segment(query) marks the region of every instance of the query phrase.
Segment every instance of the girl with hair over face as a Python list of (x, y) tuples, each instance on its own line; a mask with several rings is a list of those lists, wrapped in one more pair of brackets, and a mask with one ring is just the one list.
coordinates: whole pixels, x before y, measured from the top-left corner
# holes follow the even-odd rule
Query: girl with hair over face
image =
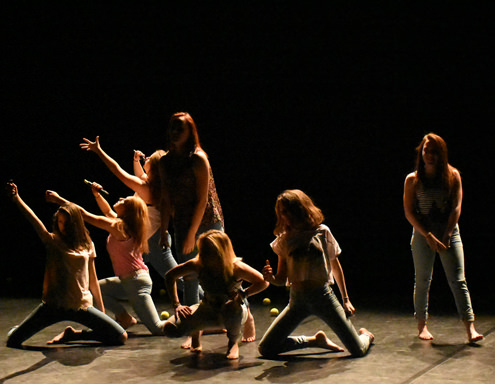
[(427, 328), (428, 306), (428, 297), (433, 271), (435, 255), (439, 254), (451, 290), (454, 296), (458, 312), (465, 325), (469, 342), (475, 342), (484, 338), (477, 332), (474, 326), (474, 314), (472, 309), (470, 296), (465, 279), (463, 247), (459, 231), (458, 221), (461, 213), (462, 197), (463, 193), (460, 172), (449, 164), (447, 146), (444, 140), (439, 136), (433, 133), (428, 133), (417, 148), (416, 169), (406, 177), (404, 188), (404, 209), (406, 218), (413, 227), (413, 233), (411, 241), (411, 247), (415, 270), (414, 304), (418, 327), (419, 338), (427, 341), (434, 338)]
[[(164, 322), (160, 320), (151, 296), (152, 284), (148, 269), (142, 258), (143, 253), (148, 251), (148, 243), (149, 223), (147, 206), (141, 198), (134, 196), (122, 198), (111, 207), (99, 192), (101, 188), (100, 184), (92, 183), (92, 190), (96, 201), (104, 216), (94, 215), (80, 208), (85, 221), (108, 232), (107, 249), (116, 276), (100, 280), (99, 283), (105, 305), (109, 309), (115, 314), (116, 320), (125, 330), (138, 322), (126, 309), (120, 301), (128, 300), (141, 321), (153, 335), (163, 335), (163, 328)], [(48, 195), (49, 201), (59, 204), (64, 204), (68, 201), (61, 197), (55, 192), (49, 190)]]
[[(345, 351), (333, 342), (321, 330), (311, 337), (303, 336), (289, 336), (304, 319), (311, 315), (316, 315), (329, 325), (353, 356), (360, 357), (365, 355), (374, 339), (373, 334), (363, 328), (357, 332), (346, 315), (352, 315), (355, 310), (348, 297), (343, 271), (338, 258), (341, 252), (340, 247), (327, 226), (323, 224), (324, 217), (321, 211), (305, 193), (299, 190), (287, 190), (278, 196), (275, 207), (277, 221), (274, 233), (277, 237), (270, 245), (278, 257), (278, 267), (275, 276), (268, 260), (262, 272), (265, 280), (272, 284), (281, 286), (290, 285), (290, 302), (268, 328), (259, 345), (259, 352), (266, 357), (272, 357), (288, 351), (310, 347), (317, 347), (337, 352)], [(334, 283), (334, 276), (344, 302), (342, 307), (330, 285)]]
[[(162, 150), (157, 150), (147, 158), (141, 151), (134, 151), (134, 157), (133, 161), (134, 175), (129, 174), (112, 158), (101, 148), (98, 135), (94, 142), (84, 138), (84, 143), (79, 144), (81, 148), (96, 153), (98, 156), (108, 168), (117, 178), (136, 193), (136, 195), (143, 199), (148, 206), (148, 210), (150, 221), (149, 242), (148, 240), (149, 251), (143, 255), (144, 261), (152, 265), (159, 274), (164, 278), (166, 272), (177, 265), (170, 247), (162, 247), (160, 239), (161, 234), (160, 229), (161, 223), (159, 206), (161, 197), (160, 191), (161, 187), (159, 164), (160, 159), (166, 152)], [(141, 158), (144, 158), (144, 164), (141, 166)], [(182, 289), (182, 281), (180, 283), (180, 289)], [(170, 244), (171, 240), (168, 236), (168, 241)]]
[[(243, 262), (235, 254), (230, 239), (223, 231), (211, 230), (200, 235), (198, 241), (199, 252), (197, 256), (169, 271), (166, 276), (167, 288), (174, 307), (174, 316), (167, 321), (164, 329), (167, 336), (178, 337), (188, 334), (193, 334), (191, 348), (193, 352), (201, 351), (200, 334), (201, 330), (224, 325), (227, 331), (228, 343), (226, 358), (231, 359), (237, 359), (239, 355), (238, 343), (241, 337), (241, 329), (248, 317), (248, 310), (247, 297), (255, 294), (263, 290), (268, 286), (260, 273)], [(197, 276), (205, 292), (203, 300), (199, 304), (192, 307), (181, 305), (177, 294), (176, 283), (177, 279), (191, 274)], [(249, 282), (250, 286), (243, 290), (241, 286), (243, 281)]]
[(72, 203), (65, 203), (58, 209), (53, 218), (53, 232), (49, 232), (35, 214), (20, 197), (16, 185), (8, 182), (7, 189), (11, 196), (13, 201), (32, 225), (47, 249), (47, 253), (43, 288), (42, 303), (18, 326), (12, 329), (8, 334), (7, 347), (20, 347), (22, 343), (41, 330), (60, 321), (76, 321), (90, 329), (82, 331), (76, 330), (68, 326), (63, 332), (48, 343), (62, 343), (74, 341), (92, 340), (101, 342), (108, 345), (123, 345), (127, 339), (127, 334), (123, 328), (104, 313), (104, 307), (95, 269), (95, 249), (84, 223), (80, 209)]

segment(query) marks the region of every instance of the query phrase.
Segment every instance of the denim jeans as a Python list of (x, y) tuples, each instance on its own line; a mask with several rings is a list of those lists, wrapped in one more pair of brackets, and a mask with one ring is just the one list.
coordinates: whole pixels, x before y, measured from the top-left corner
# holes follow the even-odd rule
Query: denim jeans
[[(146, 263), (151, 265), (159, 274), (163, 279), (166, 273), (171, 269), (178, 265), (173, 256), (171, 248), (172, 247), (162, 248), (161, 243), (161, 231), (157, 230), (153, 236), (151, 236), (148, 242), (149, 248), (149, 253), (143, 255), (143, 259)], [(177, 286), (180, 291), (183, 291), (183, 279), (179, 279), (177, 282)], [(168, 244), (171, 244), (172, 239), (169, 233), (168, 236)]]
[[(200, 299), (203, 295), (203, 291), (199, 284), (199, 281), (195, 278), (188, 277), (184, 278), (183, 301), (183, 305), (191, 306), (199, 303)], [(184, 238), (185, 234), (175, 232), (175, 236), (174, 240), (177, 254), (177, 260), (179, 263), (183, 263), (196, 257), (198, 253), (197, 245), (190, 254), (182, 254), (182, 245), (185, 239)], [(215, 229), (223, 231), (223, 225), (220, 221), (211, 225), (200, 227), (197, 232), (196, 239), (201, 234), (210, 230)]]
[(25, 341), (38, 332), (49, 326), (62, 321), (71, 321), (79, 323), (89, 328), (80, 335), (80, 340), (90, 340), (99, 341), (107, 345), (122, 345), (122, 336), (125, 331), (121, 326), (108, 316), (94, 307), (90, 307), (86, 309), (74, 310), (69, 309), (57, 308), (41, 303), (20, 325), (12, 329), (8, 335), (7, 346), (12, 347), (18, 347)]
[(289, 336), (304, 319), (311, 315), (315, 315), (328, 324), (352, 355), (360, 357), (364, 356), (368, 350), (371, 343), (370, 337), (364, 334), (359, 335), (356, 331), (350, 320), (346, 317), (344, 310), (330, 286), (327, 285), (322, 287), (314, 289), (295, 290), (291, 288), (289, 304), (279, 315), (270, 326), (260, 342), (259, 346), (259, 350), (262, 355), (267, 357), (274, 356), (284, 352), (308, 347), (307, 336)]
[[(458, 226), (456, 226), (452, 235), (450, 247), (445, 251), (439, 253), (440, 259), (444, 269), (449, 285), (454, 297), (458, 313), (462, 320), (469, 321), (474, 321), (474, 314), (472, 308), (470, 296), (465, 278), (464, 265), (464, 255), (462, 242)], [(427, 319), (428, 315), (428, 304), (429, 292), (431, 283), (436, 252), (430, 249), (424, 236), (413, 230), (411, 242), (411, 247), (415, 271), (414, 304), (416, 318), (423, 321)]]
[(189, 335), (192, 331), (198, 330), (202, 330), (210, 328), (225, 327), (228, 339), (234, 342), (238, 342), (241, 338), (242, 327), (246, 322), (248, 314), (248, 308), (245, 302), (241, 303), (231, 300), (218, 307), (211, 305), (207, 302), (202, 301), (201, 303), (191, 306), (193, 314), (185, 320), (176, 319), (174, 315), (167, 322), (164, 329), (165, 335), (171, 337), (180, 337), (185, 335)]
[(148, 272), (144, 272), (136, 276), (123, 279), (116, 277), (107, 278), (99, 281), (101, 291), (105, 307), (110, 310), (116, 315), (128, 313), (121, 301), (128, 300), (137, 315), (141, 321), (153, 335), (163, 335), (163, 327), (164, 321), (161, 321), (151, 296), (152, 286), (152, 282)]

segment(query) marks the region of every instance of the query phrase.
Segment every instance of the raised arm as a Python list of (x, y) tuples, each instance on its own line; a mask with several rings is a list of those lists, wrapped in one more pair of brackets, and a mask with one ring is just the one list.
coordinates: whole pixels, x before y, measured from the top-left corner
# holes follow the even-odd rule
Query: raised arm
[(95, 152), (114, 175), (128, 187), (138, 194), (145, 202), (149, 204), (152, 202), (152, 198), (148, 183), (141, 178), (130, 174), (123, 169), (116, 161), (103, 151), (99, 142), (99, 136), (97, 136), (94, 142), (93, 142), (83, 137), (84, 143), (80, 143), (80, 147), (85, 150)]
[(18, 192), (17, 186), (14, 183), (10, 182), (7, 185), (7, 192), (12, 196), (12, 200), (17, 206), (23, 215), (31, 224), (42, 241), (42, 242), (46, 243), (53, 239), (53, 234), (49, 232), (41, 221), (32, 210), (21, 198)]
[(102, 189), (101, 185), (98, 184), (93, 182), (91, 185), (92, 192), (96, 201), (98, 206), (105, 217), (112, 218), (116, 218), (117, 216), (116, 212), (114, 211), (108, 202), (100, 193), (101, 189)]
[(140, 160), (145, 157), (144, 153), (138, 150), (134, 150), (133, 165), (134, 175), (139, 178), (143, 180), (147, 177), (146, 173), (144, 170)]
[[(122, 233), (118, 228), (116, 224), (116, 219), (111, 218), (104, 216), (99, 215), (95, 215), (87, 211), (82, 207), (76, 204), (75, 204), (81, 211), (84, 221), (98, 228), (105, 230), (118, 238), (122, 238)], [(70, 202), (68, 200), (60, 196), (57, 192), (53, 191), (46, 191), (46, 201), (61, 205), (68, 203)]]
[(273, 270), (268, 260), (266, 260), (266, 264), (262, 270), (262, 274), (265, 281), (271, 284), (278, 286), (283, 286), (287, 285), (287, 266), (285, 260), (278, 256), (278, 263), (277, 272), (274, 276)]

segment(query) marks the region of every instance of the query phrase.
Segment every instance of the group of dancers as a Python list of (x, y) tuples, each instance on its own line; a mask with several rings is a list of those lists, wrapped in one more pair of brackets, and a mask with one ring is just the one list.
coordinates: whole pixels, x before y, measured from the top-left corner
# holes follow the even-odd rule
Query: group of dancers
[[(324, 221), (323, 213), (306, 193), (300, 190), (286, 190), (277, 197), (275, 207), (276, 218), (275, 239), (270, 245), (278, 258), (276, 273), (268, 261), (260, 273), (236, 256), (230, 239), (224, 230), (224, 219), (208, 157), (201, 147), (195, 122), (188, 113), (176, 113), (170, 118), (164, 148), (147, 157), (135, 150), (133, 174), (128, 173), (102, 149), (98, 137), (93, 141), (85, 139), (80, 148), (96, 153), (113, 174), (135, 193), (119, 200), (112, 206), (105, 198), (101, 185), (91, 182), (91, 189), (102, 214), (95, 215), (53, 191), (46, 191), (46, 200), (59, 206), (53, 217), (53, 227), (50, 232), (21, 198), (17, 186), (12, 182), (6, 183), (9, 195), (32, 225), (47, 249), (42, 302), (24, 321), (9, 332), (6, 345), (19, 348), (31, 336), (50, 325), (64, 320), (78, 322), (87, 328), (79, 330), (69, 326), (48, 343), (69, 343), (75, 341), (91, 340), (110, 345), (123, 345), (128, 338), (127, 329), (140, 321), (154, 335), (187, 338), (181, 346), (197, 353), (202, 349), (201, 334), (211, 328), (225, 330), (228, 341), (226, 357), (233, 360), (239, 358), (239, 343), (255, 341), (255, 323), (247, 298), (266, 289), (269, 285), (290, 286), (290, 299), (287, 306), (271, 324), (259, 343), (261, 356), (272, 357), (291, 350), (313, 347), (339, 352), (345, 350), (320, 331), (311, 336), (290, 336), (308, 315), (316, 315), (329, 325), (352, 356), (365, 356), (374, 340), (374, 335), (363, 327), (357, 332), (349, 318), (355, 311), (348, 294), (340, 260), (341, 248)], [(457, 223), (461, 211), (462, 189), (459, 172), (449, 164), (445, 140), (434, 134), (427, 134), (417, 148), (416, 170), (406, 177), (404, 192), (405, 215), (414, 228), (411, 245), (416, 274), (414, 300), (419, 339), (428, 340), (434, 338), (427, 328), (428, 293), (436, 254), (440, 255), (460, 315), (465, 324), (469, 342), (476, 342), (484, 338), (474, 328), (474, 316), (464, 275), (464, 256)], [(115, 276), (98, 280), (95, 267), (96, 251), (84, 222), (108, 232), (107, 247)], [(151, 264), (164, 278), (174, 311), (169, 319), (161, 320), (151, 297), (152, 283), (147, 264)], [(122, 301), (128, 301), (139, 320), (129, 313)], [(341, 302), (331, 287), (336, 282), (339, 289)], [(173, 226), (173, 240), (168, 232), (169, 225)], [(175, 259), (171, 249), (172, 243), (175, 247)], [(114, 314), (114, 319), (107, 315), (107, 310)]]

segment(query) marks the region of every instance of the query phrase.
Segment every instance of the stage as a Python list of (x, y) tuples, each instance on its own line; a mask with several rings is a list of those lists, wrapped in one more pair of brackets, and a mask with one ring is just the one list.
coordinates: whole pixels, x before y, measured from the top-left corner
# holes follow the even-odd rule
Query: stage
[[(282, 300), (273, 302), (269, 307), (261, 305), (261, 298), (253, 299), (251, 305), (257, 328), (257, 341), (241, 345), (239, 361), (228, 361), (225, 356), (227, 338), (224, 334), (203, 336), (203, 351), (199, 356), (179, 347), (184, 340), (150, 336), (141, 323), (129, 329), (129, 341), (122, 347), (102, 347), (94, 344), (54, 346), (47, 346), (46, 342), (70, 323), (60, 323), (41, 332), (26, 342), (24, 350), (5, 348), (6, 334), (11, 327), (21, 322), (38, 303), (38, 299), (16, 299), (2, 298), (0, 302), (0, 331), (2, 338), (0, 349), (0, 383), (140, 383), (196, 382), (221, 383), (231, 382), (244, 383), (256, 381), (270, 383), (437, 383), (493, 383), (495, 375), (495, 316), (491, 313), (477, 313), (476, 328), (486, 336), (478, 345), (467, 344), (463, 326), (454, 313), (432, 315), (429, 328), (436, 338), (430, 342), (421, 341), (416, 337), (414, 317), (405, 310), (383, 311), (359, 308), (352, 320), (356, 328), (366, 327), (376, 335), (375, 343), (365, 358), (350, 358), (348, 353), (328, 353), (322, 350), (310, 349), (288, 354), (274, 360), (262, 359), (257, 352), (257, 344), (273, 318), (269, 313), (271, 307), (284, 308)], [(322, 328), (335, 342), (340, 342), (318, 318), (309, 317), (294, 333), (311, 335)], [(169, 303), (165, 299), (156, 301), (158, 311), (171, 310)]]

